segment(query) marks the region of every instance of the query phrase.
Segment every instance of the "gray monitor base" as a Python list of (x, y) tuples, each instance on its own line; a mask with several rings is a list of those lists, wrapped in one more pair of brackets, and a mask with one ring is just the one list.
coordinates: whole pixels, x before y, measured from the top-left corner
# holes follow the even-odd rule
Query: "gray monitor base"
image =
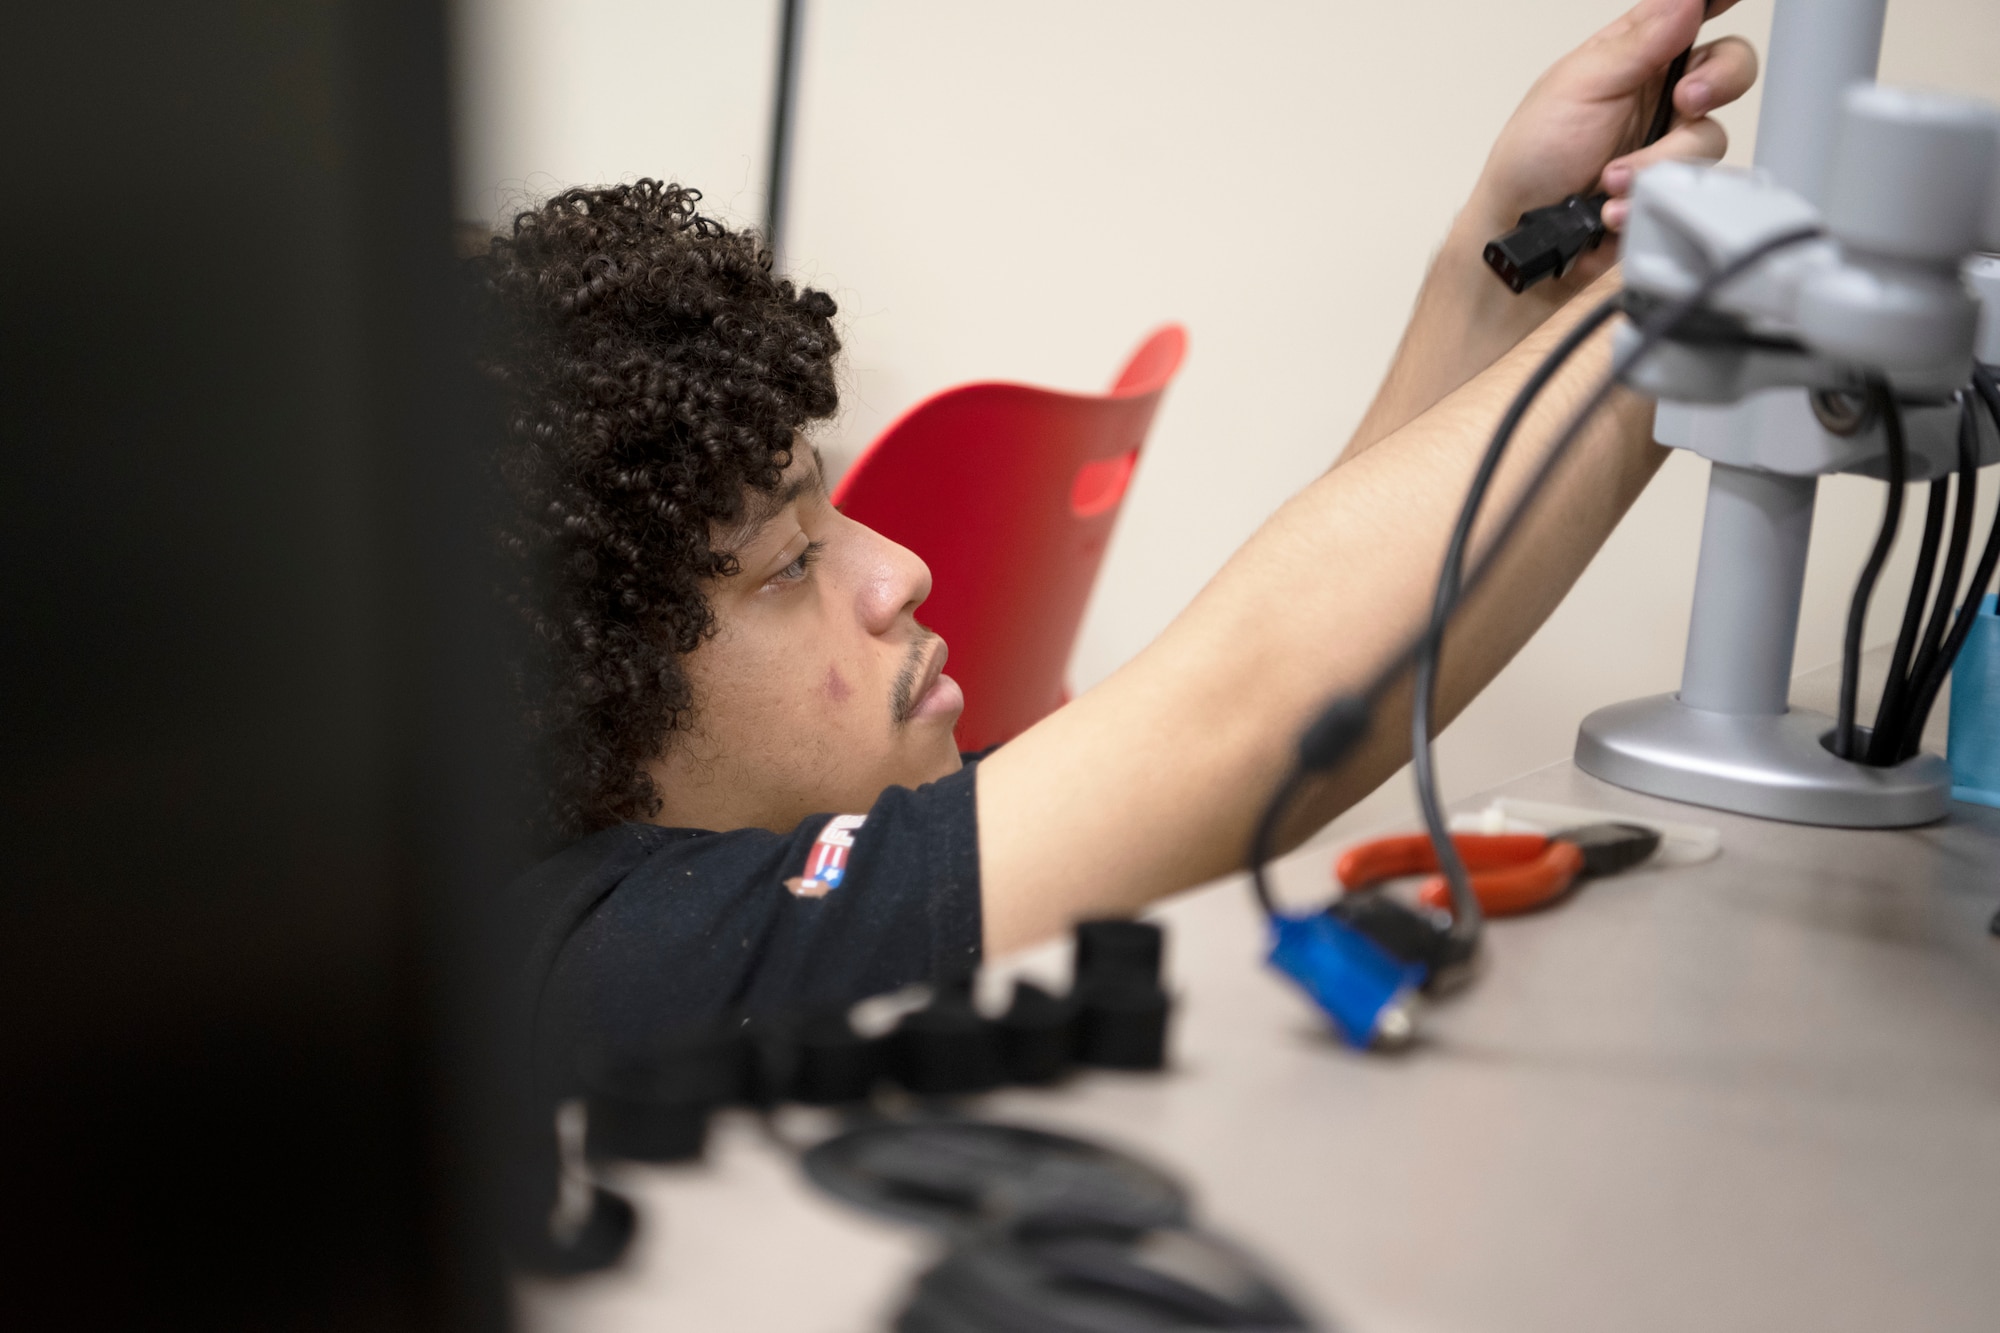
[(1615, 704), (1592, 713), (1580, 726), (1574, 759), (1581, 770), (1618, 786), (1678, 801), (1788, 822), (1854, 828), (1905, 827), (1933, 822), (1946, 816), (1950, 799), (1950, 770), (1943, 760), (1926, 752), (1892, 768), (1872, 768), (1836, 759), (1820, 742), (1835, 723), (1825, 714), (1797, 708), (1778, 716), (1721, 714), (1688, 708), (1672, 693)]

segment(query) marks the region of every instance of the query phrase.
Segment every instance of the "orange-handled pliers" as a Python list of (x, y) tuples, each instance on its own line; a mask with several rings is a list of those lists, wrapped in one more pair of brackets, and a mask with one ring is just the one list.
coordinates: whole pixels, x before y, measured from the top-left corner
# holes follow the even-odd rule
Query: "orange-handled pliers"
[[(1631, 824), (1605, 823), (1552, 834), (1457, 834), (1452, 837), (1469, 873), (1472, 887), (1484, 912), (1500, 917), (1532, 910), (1557, 899), (1581, 878), (1615, 873), (1642, 862), (1660, 846), (1658, 831)], [(1395, 878), (1439, 870), (1429, 836), (1420, 833), (1374, 839), (1348, 848), (1336, 862), (1335, 876), (1345, 891), (1358, 891)], [(1451, 903), (1445, 877), (1434, 873), (1419, 889), (1419, 898), (1426, 906), (1448, 911)]]

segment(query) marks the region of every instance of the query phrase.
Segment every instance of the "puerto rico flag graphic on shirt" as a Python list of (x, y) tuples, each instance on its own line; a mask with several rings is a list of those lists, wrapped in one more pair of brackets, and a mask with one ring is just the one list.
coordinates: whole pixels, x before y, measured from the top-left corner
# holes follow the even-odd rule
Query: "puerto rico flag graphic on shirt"
[(836, 816), (829, 820), (809, 849), (803, 875), (786, 883), (789, 890), (800, 897), (820, 897), (838, 887), (844, 878), (856, 831), (865, 823), (866, 815), (845, 814)]

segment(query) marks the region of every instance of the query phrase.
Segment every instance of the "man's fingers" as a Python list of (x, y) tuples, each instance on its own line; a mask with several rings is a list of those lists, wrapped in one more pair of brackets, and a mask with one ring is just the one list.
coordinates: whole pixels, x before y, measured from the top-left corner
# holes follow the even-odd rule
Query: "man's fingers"
[(1693, 120), (1742, 97), (1754, 83), (1758, 72), (1758, 59), (1754, 49), (1739, 37), (1730, 36), (1695, 48), (1674, 95), (1675, 108), (1684, 119)]
[(1654, 163), (1671, 160), (1717, 161), (1727, 152), (1728, 134), (1719, 122), (1705, 117), (1679, 126), (1653, 145), (1615, 160), (1606, 167), (1600, 181), (1600, 188), (1614, 197), (1604, 207), (1602, 216), (1606, 226), (1614, 231), (1620, 226), (1630, 208), (1626, 197), (1637, 174)]
[(1626, 196), (1637, 173), (1655, 162), (1670, 160), (1719, 161), (1727, 151), (1728, 137), (1725, 128), (1706, 113), (1740, 98), (1753, 85), (1758, 68), (1755, 50), (1739, 38), (1727, 37), (1695, 49), (1674, 96), (1676, 110), (1684, 120), (1656, 143), (1608, 163), (1600, 179), (1600, 189), (1613, 196), (1601, 214), (1607, 228), (1618, 231), (1630, 209)]
[(1727, 152), (1728, 134), (1719, 122), (1705, 117), (1678, 126), (1654, 144), (1614, 160), (1606, 167), (1601, 180), (1602, 188), (1617, 197), (1628, 191), (1636, 174), (1654, 163), (1668, 160), (1717, 161)]
[(1563, 62), (1565, 74), (1577, 81), (1573, 86), (1592, 97), (1607, 98), (1630, 94), (1656, 78), (1679, 52), (1690, 46), (1705, 17), (1703, 0), (1644, 0), (1593, 37)]

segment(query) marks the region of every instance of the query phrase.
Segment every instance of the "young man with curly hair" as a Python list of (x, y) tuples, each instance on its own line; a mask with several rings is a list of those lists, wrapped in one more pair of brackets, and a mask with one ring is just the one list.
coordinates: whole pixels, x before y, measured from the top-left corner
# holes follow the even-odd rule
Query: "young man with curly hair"
[[(1543, 75), (1505, 128), (1425, 283), (1389, 376), (1338, 463), (1271, 518), (1153, 644), (1111, 677), (979, 762), (962, 762), (951, 733), (963, 699), (945, 670), (946, 646), (920, 624), (931, 578), (917, 557), (833, 509), (807, 427), (836, 409), (834, 302), (775, 277), (754, 240), (698, 215), (694, 192), (653, 183), (567, 193), (522, 216), (478, 264), (509, 333), (491, 363), (510, 404), (507, 474), (522, 505), (509, 542), (549, 575), (530, 607), (547, 658), (533, 712), (550, 749), (554, 815), (576, 841), (521, 886), (540, 922), (541, 1028), (560, 1047), (641, 1041), (661, 1027), (731, 1012), (801, 1011), (956, 973), (1092, 916), (1117, 915), (1239, 868), (1254, 818), (1289, 762), (1296, 733), (1328, 696), (1366, 680), (1422, 623), (1446, 534), (1490, 428), (1529, 372), (1612, 280), (1602, 251), (1567, 279), (1512, 297), (1481, 267), (1481, 245), (1528, 208), (1600, 187), (1615, 227), (1635, 168), (1663, 156), (1720, 157), (1725, 136), (1707, 113), (1743, 94), (1754, 77), (1755, 55), (1734, 39), (1698, 47), (1674, 96), (1678, 126), (1653, 148), (1632, 153), (1671, 58), (1695, 40), (1702, 0), (1646, 0)], [(1461, 610), (1441, 679), (1441, 711), (1448, 718), (1503, 666), (1556, 604), (1660, 463), (1648, 403), (1625, 395), (1603, 412), (1493, 575)], [(1407, 757), (1407, 693), (1385, 701), (1361, 750), (1301, 798), (1286, 835), (1295, 842), (1381, 782)], [(1609, 362), (1601, 336), (1554, 382), (1498, 481), (1487, 513), (1504, 513), (1563, 421)]]

